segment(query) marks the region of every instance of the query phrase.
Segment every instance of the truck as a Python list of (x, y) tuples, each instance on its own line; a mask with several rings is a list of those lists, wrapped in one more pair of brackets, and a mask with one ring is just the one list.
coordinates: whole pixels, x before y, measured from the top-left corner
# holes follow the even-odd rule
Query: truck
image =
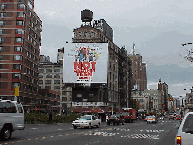
[(93, 126), (97, 126), (95, 127), (99, 128), (101, 124), (101, 119), (98, 119), (96, 116), (92, 115), (86, 115), (82, 116), (76, 120), (72, 122), (72, 126), (73, 126), (75, 130), (77, 127), (84, 127), (85, 129), (85, 127), (89, 128), (93, 128)]
[(18, 130), (24, 130), (25, 127), (24, 122), (24, 112), (23, 107), (21, 103), (17, 101), (5, 100), (0, 99), (0, 139), (5, 140), (6, 140), (10, 139), (13, 131)]
[(132, 108), (122, 108), (122, 114), (124, 117), (125, 122), (130, 122), (128, 123), (133, 122), (136, 120), (136, 110)]

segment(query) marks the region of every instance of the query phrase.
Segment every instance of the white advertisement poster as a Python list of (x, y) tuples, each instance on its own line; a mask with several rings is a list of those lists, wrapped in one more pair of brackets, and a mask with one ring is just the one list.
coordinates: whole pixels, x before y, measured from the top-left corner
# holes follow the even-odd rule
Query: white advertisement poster
[(107, 74), (108, 48), (108, 44), (106, 43), (66, 43), (64, 47), (63, 72), (63, 82), (66, 83), (107, 83)]

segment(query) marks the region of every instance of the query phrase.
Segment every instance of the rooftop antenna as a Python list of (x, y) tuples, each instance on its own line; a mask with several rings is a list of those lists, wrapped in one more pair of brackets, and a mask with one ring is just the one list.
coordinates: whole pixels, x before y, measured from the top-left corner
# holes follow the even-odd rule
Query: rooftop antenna
[(135, 51), (134, 49), (135, 45), (133, 41), (133, 56)]

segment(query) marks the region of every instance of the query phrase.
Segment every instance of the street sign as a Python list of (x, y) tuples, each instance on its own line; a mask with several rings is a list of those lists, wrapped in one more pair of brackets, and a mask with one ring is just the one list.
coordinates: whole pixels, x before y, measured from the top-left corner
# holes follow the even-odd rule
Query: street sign
[(71, 108), (67, 108), (66, 111), (67, 114), (70, 114), (71, 112)]

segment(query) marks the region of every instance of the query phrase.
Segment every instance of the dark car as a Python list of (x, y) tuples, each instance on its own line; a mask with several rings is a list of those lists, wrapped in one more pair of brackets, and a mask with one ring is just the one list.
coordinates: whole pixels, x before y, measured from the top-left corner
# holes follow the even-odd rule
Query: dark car
[(173, 121), (175, 117), (172, 115), (171, 114), (168, 118), (170, 119), (168, 120), (173, 119)]
[(115, 125), (115, 124), (119, 125), (121, 122), (123, 126), (124, 124), (124, 116), (122, 115), (111, 115), (109, 119), (107, 120), (107, 124), (110, 125)]
[(179, 115), (180, 116), (176, 116), (176, 120), (181, 120), (181, 116)]

